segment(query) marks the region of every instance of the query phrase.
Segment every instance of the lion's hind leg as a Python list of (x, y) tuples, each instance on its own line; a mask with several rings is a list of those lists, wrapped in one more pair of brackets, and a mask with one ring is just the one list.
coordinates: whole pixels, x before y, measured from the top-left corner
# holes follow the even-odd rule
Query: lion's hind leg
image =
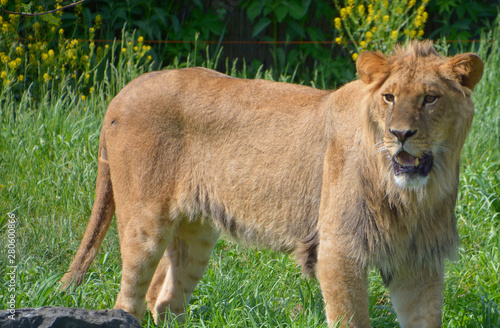
[[(185, 308), (197, 284), (204, 274), (210, 259), (211, 253), (219, 237), (219, 232), (215, 229), (207, 222), (199, 218), (196, 222), (190, 222), (186, 220), (181, 222), (176, 230), (173, 238), (166, 250), (164, 255), (157, 269), (147, 296), (148, 306), (153, 314), (156, 324), (160, 319), (165, 319), (167, 308), (182, 321), (185, 312)], [(161, 280), (164, 283), (160, 286)]]
[(150, 203), (140, 202), (136, 203), (132, 202), (127, 204), (127, 209), (123, 212), (121, 208), (117, 208), (118, 228), (122, 261), (122, 277), (120, 290), (114, 308), (123, 309), (136, 317), (140, 323), (146, 309), (145, 296), (156, 268), (167, 246), (172, 238), (179, 220), (172, 220), (166, 217), (161, 209), (156, 210)]

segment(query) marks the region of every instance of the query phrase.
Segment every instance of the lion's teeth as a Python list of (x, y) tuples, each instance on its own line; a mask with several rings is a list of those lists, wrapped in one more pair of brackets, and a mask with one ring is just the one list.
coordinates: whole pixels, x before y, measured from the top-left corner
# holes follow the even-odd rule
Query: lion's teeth
[(411, 155), (411, 154), (404, 152), (402, 152), (396, 156), (396, 159), (399, 164), (400, 165), (404, 167), (410, 167), (415, 166), (415, 167), (419, 165), (419, 158), (416, 157)]

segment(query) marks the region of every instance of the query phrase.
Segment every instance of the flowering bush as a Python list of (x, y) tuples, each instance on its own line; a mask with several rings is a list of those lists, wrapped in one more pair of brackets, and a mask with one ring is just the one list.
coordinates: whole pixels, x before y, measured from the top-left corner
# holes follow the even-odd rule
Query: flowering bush
[[(95, 36), (102, 24), (102, 19), (100, 15), (95, 15), (91, 22), (92, 26), (85, 28), (83, 35), (87, 36), (82, 40), (66, 37), (67, 33), (62, 27), (62, 18), (63, 10), (52, 14), (43, 16), (22, 18), (18, 15), (0, 15), (0, 86), (1, 90), (11, 89), (19, 94), (29, 88), (36, 95), (44, 96), (47, 91), (61, 83), (72, 86), (84, 96), (94, 92), (92, 87), (94, 77), (103, 75), (107, 65), (114, 57), (109, 45), (96, 45)], [(151, 61), (151, 56), (147, 56), (150, 46), (144, 45), (144, 39), (140, 36), (138, 40), (122, 42), (124, 51), (118, 53), (134, 63)], [(26, 11), (20, 0), (16, 0), (11, 10), (18, 12)], [(82, 20), (82, 8), (80, 4), (74, 11), (78, 18)], [(36, 6), (37, 0), (31, 0), (38, 12), (49, 10), (40, 6)], [(56, 8), (61, 8), (61, 0), (56, 0)], [(0, 0), (2, 4), (6, 0)]]
[(365, 50), (378, 50), (385, 52), (391, 49), (394, 44), (398, 42), (417, 38), (421, 38), (424, 34), (424, 26), (429, 16), (425, 10), (429, 0), (398, 0), (390, 1), (386, 0), (382, 1), (370, 0), (348, 0), (344, 2), (344, 6), (341, 6), (338, 0), (334, 0), (336, 6), (340, 15), (334, 19), (334, 25), (340, 35), (335, 40), (338, 45), (343, 45), (350, 51), (354, 62), (357, 58), (359, 53)]

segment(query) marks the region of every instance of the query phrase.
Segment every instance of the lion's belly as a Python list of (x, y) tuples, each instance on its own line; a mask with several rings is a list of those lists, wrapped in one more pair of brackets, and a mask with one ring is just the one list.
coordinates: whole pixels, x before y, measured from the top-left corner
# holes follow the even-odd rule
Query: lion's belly
[[(216, 227), (238, 239), (247, 242), (286, 251), (294, 250), (296, 242), (310, 234), (315, 227), (318, 219), (322, 173), (322, 145), (309, 150), (313, 154), (299, 153), (295, 150), (274, 148), (281, 156), (272, 156), (268, 152), (244, 143), (236, 144), (225, 144), (224, 149), (230, 150), (231, 156), (226, 156), (219, 146), (203, 144), (193, 148), (193, 153), (189, 157), (193, 164), (185, 166), (188, 172), (182, 174), (186, 179), (176, 191), (179, 196), (176, 211), (194, 219), (201, 215), (210, 218)], [(229, 149), (234, 147), (239, 149)]]

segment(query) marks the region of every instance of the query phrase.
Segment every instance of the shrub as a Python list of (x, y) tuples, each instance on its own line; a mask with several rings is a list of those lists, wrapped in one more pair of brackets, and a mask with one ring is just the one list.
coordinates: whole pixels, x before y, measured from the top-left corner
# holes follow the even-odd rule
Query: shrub
[[(93, 20), (91, 26), (85, 29), (79, 39), (65, 37), (75, 32), (63, 29), (63, 10), (56, 13), (37, 17), (22, 17), (18, 15), (0, 15), (1, 36), (0, 41), (0, 66), (1, 90), (0, 94), (9, 89), (13, 91), (15, 96), (19, 97), (25, 89), (30, 89), (32, 95), (46, 96), (47, 92), (57, 87), (61, 83), (68, 85), (84, 96), (93, 92), (92, 86), (95, 78), (102, 78), (107, 65), (115, 58), (115, 54), (110, 51), (110, 45), (96, 45), (95, 40), (96, 32), (101, 28), (102, 18), (97, 14)], [(144, 37), (138, 37), (135, 41), (130, 40), (131, 34), (123, 34), (127, 41), (122, 44), (118, 51), (127, 57), (133, 64), (146, 63), (153, 59), (147, 54), (151, 47), (144, 45)], [(15, 7), (9, 9), (19, 12), (25, 11), (20, 1), (16, 1)], [(82, 9), (80, 4), (75, 11), (76, 19), (82, 19)], [(37, 11), (48, 10), (40, 6), (36, 6)], [(37, 4), (37, 0), (33, 0), (32, 4)], [(61, 6), (58, 0), (57, 9)]]
[(419, 1), (415, 0), (376, 1), (370, 0), (348, 0), (344, 2), (344, 6), (341, 6), (338, 0), (335, 0), (335, 4), (339, 12), (339, 17), (334, 18), (334, 24), (340, 35), (335, 40), (337, 44), (342, 45), (348, 49), (352, 56), (353, 60), (357, 59), (359, 53), (365, 50), (379, 50), (383, 52), (390, 51), (395, 43), (416, 38), (421, 38), (424, 34), (424, 26), (429, 16), (425, 10), (428, 0)]

